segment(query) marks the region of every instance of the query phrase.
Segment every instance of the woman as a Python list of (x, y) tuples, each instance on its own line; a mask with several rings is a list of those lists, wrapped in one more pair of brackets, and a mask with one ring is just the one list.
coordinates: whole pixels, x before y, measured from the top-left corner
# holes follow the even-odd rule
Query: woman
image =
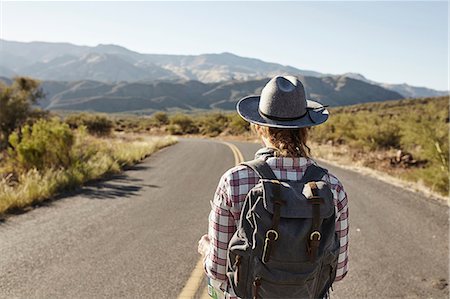
[[(328, 118), (328, 111), (319, 103), (312, 101), (306, 100), (303, 84), (296, 78), (291, 76), (277, 76), (269, 81), (263, 89), (260, 96), (251, 96), (241, 99), (237, 106), (237, 110), (241, 117), (250, 122), (253, 129), (261, 139), (264, 147), (256, 153), (255, 158), (264, 159), (279, 180), (297, 181), (301, 179), (307, 167), (317, 163), (309, 157), (310, 150), (307, 144), (308, 128), (325, 122)], [(253, 170), (244, 165), (238, 165), (225, 172), (220, 181), (211, 204), (212, 208), (209, 218), (209, 232), (200, 239), (198, 251), (204, 258), (205, 271), (210, 280), (210, 284), (217, 290), (221, 290), (220, 297), (235, 297), (226, 277), (226, 263), (228, 243), (233, 235), (239, 222), (242, 207), (249, 190), (258, 183), (259, 177)], [(340, 238), (340, 247), (335, 281), (342, 280), (348, 271), (348, 215), (347, 196), (340, 181), (329, 172), (321, 179), (327, 183), (332, 191), (336, 217), (336, 231)]]

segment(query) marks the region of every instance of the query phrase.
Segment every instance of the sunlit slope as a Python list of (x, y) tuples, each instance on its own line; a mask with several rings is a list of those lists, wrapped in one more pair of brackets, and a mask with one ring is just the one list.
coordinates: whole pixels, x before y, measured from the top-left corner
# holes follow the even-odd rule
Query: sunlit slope
[[(47, 96), (40, 104), (44, 109), (65, 110), (85, 110), (101, 112), (137, 112), (144, 111), (148, 113), (158, 110), (168, 111), (179, 110), (187, 111), (192, 110), (207, 109), (234, 110), (237, 102), (241, 98), (250, 94), (260, 94), (262, 88), (269, 79), (265, 79), (246, 81), (234, 81), (218, 83), (204, 83), (197, 81), (172, 81), (130, 82), (108, 83), (87, 80), (73, 82), (51, 81), (43, 81), (42, 86)], [(301, 77), (310, 98), (332, 106), (350, 105), (360, 103), (401, 99), (401, 95), (397, 93), (372, 84), (342, 76), (325, 77), (321, 78), (305, 76)]]

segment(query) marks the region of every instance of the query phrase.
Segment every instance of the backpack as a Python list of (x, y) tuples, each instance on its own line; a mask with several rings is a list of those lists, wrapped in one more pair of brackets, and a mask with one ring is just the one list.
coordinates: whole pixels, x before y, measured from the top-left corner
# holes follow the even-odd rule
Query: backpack
[(326, 182), (321, 181), (327, 170), (315, 165), (309, 165), (301, 181), (279, 181), (267, 163), (262, 158), (241, 164), (251, 167), (260, 177), (258, 184), (252, 188), (246, 196), (237, 230), (229, 242), (227, 258), (227, 278), (236, 295), (242, 298), (326, 298), (335, 278), (340, 244), (338, 235), (335, 231), (335, 207), (331, 190)]

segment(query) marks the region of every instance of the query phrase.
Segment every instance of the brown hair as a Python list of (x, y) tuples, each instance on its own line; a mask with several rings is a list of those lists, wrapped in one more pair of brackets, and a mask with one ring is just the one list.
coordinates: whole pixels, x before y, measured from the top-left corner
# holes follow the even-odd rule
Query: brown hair
[(255, 124), (251, 124), (252, 130), (260, 136), (262, 136), (269, 140), (274, 147), (279, 150), (279, 155), (287, 157), (309, 157), (310, 153), (310, 148), (306, 145), (308, 134), (309, 128), (284, 129), (261, 126)]

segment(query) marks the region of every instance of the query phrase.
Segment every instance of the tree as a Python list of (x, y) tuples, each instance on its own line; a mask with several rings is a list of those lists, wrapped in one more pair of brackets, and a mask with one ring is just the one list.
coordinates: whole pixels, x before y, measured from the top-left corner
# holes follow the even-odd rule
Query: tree
[(11, 85), (9, 86), (2, 82), (0, 82), (0, 149), (5, 148), (8, 143), (8, 139), (11, 133), (18, 128), (24, 125), (25, 122), (39, 110), (32, 106), (38, 103), (37, 102), (45, 96), (40, 86), (40, 82), (30, 78), (22, 77), (16, 77)]

